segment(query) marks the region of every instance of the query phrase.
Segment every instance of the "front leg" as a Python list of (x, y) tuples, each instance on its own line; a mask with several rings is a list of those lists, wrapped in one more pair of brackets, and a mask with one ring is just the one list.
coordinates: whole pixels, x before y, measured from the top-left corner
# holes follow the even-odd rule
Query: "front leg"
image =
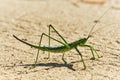
[(94, 51), (98, 57), (99, 58), (100, 58), (99, 54), (97, 52), (92, 46), (88, 45), (80, 45), (84, 47), (89, 47), (91, 51), (93, 58), (92, 56), (91, 60), (95, 60), (95, 58)]

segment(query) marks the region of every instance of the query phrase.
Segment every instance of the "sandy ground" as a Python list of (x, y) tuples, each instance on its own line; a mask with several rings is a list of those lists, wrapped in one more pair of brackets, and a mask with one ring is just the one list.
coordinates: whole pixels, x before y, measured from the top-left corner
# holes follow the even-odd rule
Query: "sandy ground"
[[(120, 19), (120, 0), (84, 0), (86, 1), (78, 0), (0, 0), (0, 80), (120, 80), (120, 23), (119, 25)], [(42, 33), (48, 33), (48, 29), (47, 25), (52, 24), (59, 32), (68, 42), (72, 42), (79, 39), (87, 36), (90, 30), (94, 24), (95, 19), (96, 21), (109, 7), (114, 7), (108, 11), (100, 20), (96, 26), (93, 31), (94, 33), (91, 37), (86, 44), (94, 46), (98, 53), (104, 57), (100, 58), (96, 58), (96, 60), (89, 60), (92, 56), (89, 48), (83, 48), (79, 47), (79, 49), (83, 55), (87, 68), (86, 70), (82, 70), (83, 66), (79, 56), (75, 50), (72, 50), (66, 53), (65, 58), (68, 64), (64, 64), (61, 58), (63, 54), (57, 54), (51, 53), (50, 59), (46, 59), (47, 53), (43, 53), (43, 51), (40, 52), (38, 63), (36, 68), (31, 68), (35, 61), (37, 50), (26, 45), (13, 38), (13, 34), (20, 38), (25, 40), (30, 43), (38, 45), (39, 39)], [(42, 43), (43, 47), (48, 45), (48, 38), (44, 37)], [(55, 38), (61, 40), (52, 30), (51, 36)], [(50, 41), (52, 46), (56, 46), (61, 45), (54, 41)]]

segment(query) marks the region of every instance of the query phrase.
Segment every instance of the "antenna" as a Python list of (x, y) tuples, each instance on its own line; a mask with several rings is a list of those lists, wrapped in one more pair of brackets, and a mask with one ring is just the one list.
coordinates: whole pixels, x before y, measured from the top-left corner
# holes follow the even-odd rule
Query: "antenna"
[(95, 23), (91, 29), (88, 35), (87, 40), (91, 35), (91, 33), (96, 25), (97, 25), (99, 19), (100, 20), (111, 8), (111, 7), (105, 11), (102, 16), (99, 17), (98, 20), (95, 21)]

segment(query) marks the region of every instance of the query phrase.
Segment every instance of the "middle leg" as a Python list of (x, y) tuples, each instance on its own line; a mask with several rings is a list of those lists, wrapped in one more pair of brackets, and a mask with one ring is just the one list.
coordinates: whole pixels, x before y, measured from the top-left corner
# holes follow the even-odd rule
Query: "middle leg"
[(79, 54), (83, 63), (84, 69), (85, 71), (86, 67), (83, 57), (81, 53), (77, 48), (78, 47), (75, 48), (76, 50)]

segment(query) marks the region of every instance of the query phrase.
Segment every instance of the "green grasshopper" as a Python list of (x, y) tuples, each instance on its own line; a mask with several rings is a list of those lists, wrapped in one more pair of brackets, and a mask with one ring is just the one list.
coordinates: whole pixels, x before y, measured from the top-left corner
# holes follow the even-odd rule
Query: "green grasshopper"
[[(102, 57), (100, 56), (99, 55), (96, 51), (91, 45), (87, 45), (86, 43), (88, 39), (89, 39), (91, 35), (90, 35), (95, 26), (96, 26), (97, 22), (96, 22), (90, 31), (88, 36), (86, 37), (88, 38), (82, 38), (73, 42), (69, 43), (63, 38), (60, 34), (51, 24), (47, 26), (49, 27), (49, 33), (48, 34), (44, 33), (43, 32), (40, 38), (40, 41), (38, 46), (36, 45), (31, 44), (20, 39), (14, 35), (12, 36), (21, 42), (25, 44), (35, 48), (38, 49), (37, 55), (36, 58), (34, 67), (36, 67), (37, 62), (39, 54), (39, 50), (45, 51), (49, 52), (48, 55), (48, 59), (50, 56), (50, 52), (51, 52), (56, 53), (63, 53), (62, 58), (62, 60), (66, 63), (64, 64), (68, 63), (64, 60), (64, 56), (65, 52), (69, 51), (73, 49), (75, 49), (80, 56), (81, 58), (81, 60), (83, 64), (84, 68), (82, 69), (86, 69), (86, 65), (84, 61), (83, 57), (81, 53), (78, 49), (78, 46), (82, 47), (86, 47), (90, 48), (92, 54), (92, 58), (90, 59), (95, 60), (95, 55), (93, 54), (96, 54), (98, 58)], [(61, 38), (64, 42), (58, 40), (50, 36), (50, 30), (51, 28), (56, 32), (59, 37), (61, 37)], [(41, 46), (41, 43), (43, 36), (47, 36), (49, 39), (49, 46)], [(50, 46), (50, 39), (54, 40), (63, 45), (60, 46), (52, 47), (50, 47)], [(97, 20), (101, 20), (99, 19), (103, 17), (103, 16), (101, 17)]]
[[(57, 53), (63, 53), (62, 60), (66, 63), (64, 59), (64, 56), (65, 52), (69, 51), (73, 49), (75, 49), (78, 53), (80, 56), (83, 63), (84, 69), (86, 69), (86, 67), (83, 57), (81, 53), (78, 49), (77, 47), (79, 46), (84, 47), (89, 47), (92, 53), (92, 56), (94, 56), (90, 59), (94, 60), (95, 58), (94, 51), (96, 53), (98, 57), (100, 57), (96, 51), (92, 46), (86, 44), (87, 40), (88, 40), (90, 36), (89, 34), (87, 38), (83, 38), (73, 42), (69, 43), (64, 39), (52, 25), (49, 25), (49, 32), (51, 27), (60, 37), (61, 37), (64, 42), (64, 43), (52, 37), (51, 36), (44, 33), (42, 33), (39, 44), (39, 46), (34, 45), (24, 41), (20, 39), (14, 35), (12, 36), (21, 42), (26, 44), (30, 46), (38, 49), (37, 58), (36, 56), (35, 67), (38, 59), (39, 51), (40, 50), (50, 52)], [(49, 37), (49, 47), (45, 46), (40, 46), (42, 39), (43, 35)], [(50, 47), (50, 39), (52, 39), (62, 44), (61, 46), (54, 47)], [(48, 57), (50, 57), (50, 53), (49, 53)], [(92, 32), (93, 27), (91, 30)], [(49, 33), (50, 35), (50, 32)]]

